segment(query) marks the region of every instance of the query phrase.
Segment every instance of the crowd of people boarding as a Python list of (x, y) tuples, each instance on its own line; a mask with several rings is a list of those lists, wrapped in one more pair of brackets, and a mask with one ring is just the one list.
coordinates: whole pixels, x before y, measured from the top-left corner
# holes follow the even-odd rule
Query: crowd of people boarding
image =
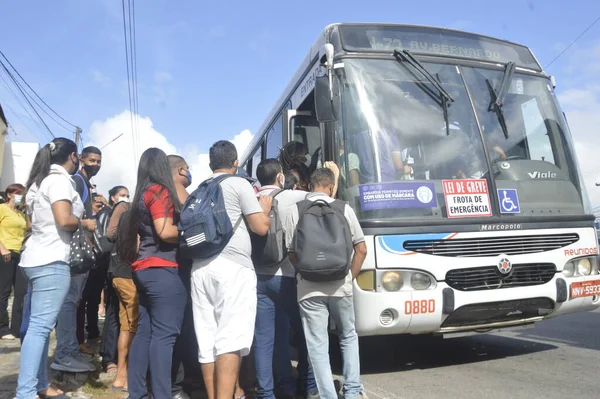
[[(49, 381), (49, 368), (68, 375), (96, 371), (95, 356), (101, 357), (100, 371), (111, 379), (110, 389), (116, 397), (168, 399), (189, 398), (182, 381), (199, 370), (209, 399), (242, 399), (251, 394), (262, 399), (352, 399), (366, 397), (361, 383), (358, 338), (354, 327), (353, 283), (367, 255), (363, 233), (352, 208), (336, 198), (340, 171), (333, 162), (309, 166), (306, 147), (294, 141), (282, 147), (279, 158), (265, 159), (256, 168), (256, 181), (240, 167), (236, 147), (229, 141), (214, 142), (209, 152), (212, 175), (192, 191), (192, 175), (185, 159), (151, 147), (139, 159), (135, 192), (119, 184), (108, 191), (107, 200), (89, 180), (101, 172), (102, 152), (96, 147), (85, 147), (80, 155), (76, 144), (67, 138), (55, 138), (37, 153), (26, 187), (15, 183), (6, 188), (6, 203), (0, 205), (0, 340), (21, 339), (21, 356), (16, 399), (68, 398), (59, 386)], [(343, 380), (341, 391), (334, 383), (329, 357), (330, 317), (339, 338), (343, 363)], [(56, 329), (57, 344), (52, 364), (48, 364), (50, 335)], [(13, 295), (12, 318), (7, 313), (11, 291)], [(292, 362), (294, 348), (298, 359), (295, 371)], [(252, 388), (242, 381), (252, 380)]]

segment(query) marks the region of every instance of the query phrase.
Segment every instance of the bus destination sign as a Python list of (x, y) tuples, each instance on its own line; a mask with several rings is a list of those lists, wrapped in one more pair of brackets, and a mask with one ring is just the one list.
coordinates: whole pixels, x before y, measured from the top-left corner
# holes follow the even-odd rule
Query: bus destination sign
[(366, 51), (389, 52), (406, 49), (414, 53), (429, 54), (456, 57), (462, 57), (501, 63), (514, 62), (519, 66), (536, 70), (542, 69), (531, 53), (526, 47), (472, 34), (437, 28), (432, 28), (408, 26), (395, 26), (341, 25), (340, 29), (343, 47), (348, 51)]

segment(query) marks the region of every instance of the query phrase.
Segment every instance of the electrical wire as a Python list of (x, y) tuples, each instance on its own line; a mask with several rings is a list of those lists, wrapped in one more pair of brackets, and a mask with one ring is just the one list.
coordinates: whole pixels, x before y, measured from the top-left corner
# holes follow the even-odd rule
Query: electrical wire
[(546, 69), (551, 65), (559, 58), (571, 47), (600, 20), (600, 17), (599, 17), (591, 23), (582, 33), (578, 36), (564, 49), (551, 61), (543, 68)]
[[(36, 126), (41, 131), (45, 133), (46, 137), (42, 137), (41, 141), (45, 141), (49, 137), (44, 128), (40, 123), (31, 113), (23, 103), (18, 96), (12, 89), (8, 84), (2, 75), (0, 75), (0, 82), (4, 87), (12, 96), (25, 112)], [(12, 108), (8, 102), (3, 102), (12, 112), (29, 130), (32, 134), (35, 131), (29, 125), (22, 120), (17, 112)], [(40, 138), (40, 136), (37, 137)]]
[(0, 59), (0, 64), (16, 86), (19, 91), (25, 99), (34, 112), (47, 130), (54, 139), (55, 136), (51, 129), (48, 126), (37, 110), (32, 104), (28, 97), (25, 93), (22, 87), (3, 62)]
[[(2, 51), (0, 51), (0, 55), (5, 59), (8, 64), (14, 71), (17, 75), (25, 84), (31, 91), (47, 108), (61, 120), (74, 128), (78, 128), (59, 114), (51, 107), (48, 104), (29, 84), (12, 64)], [(64, 128), (64, 126), (58, 122), (46, 111), (32, 98), (40, 108), (59, 125)], [(64, 129), (71, 131), (68, 127)]]
[[(0, 102), (1, 102), (3, 107), (5, 106), (11, 111), (12, 115), (18, 119), (24, 127), (26, 127), (30, 132), (34, 132), (33, 131), (23, 120), (19, 115), (11, 106), (9, 103), (0, 98)], [(10, 122), (9, 123), (9, 128), (17, 135), (16, 131), (15, 131)], [(44, 141), (47, 139), (45, 138), (42, 140)]]
[[(127, 2), (127, 13), (126, 10), (125, 0), (122, 0), (123, 29), (124, 35), (126, 66), (127, 75), (128, 94), (132, 140), (134, 157), (134, 162), (137, 166), (137, 143), (135, 130), (134, 115), (135, 110), (134, 99), (134, 93), (132, 88), (133, 82), (133, 66), (130, 67), (130, 62), (133, 44), (131, 26), (131, 6), (129, 0)], [(130, 20), (129, 31), (129, 36), (128, 31), (127, 21)]]
[(133, 100), (135, 119), (135, 128), (136, 142), (139, 148), (139, 107), (138, 94), (137, 71), (136, 29), (135, 16), (135, 0), (128, 0), (130, 8), (130, 54), (132, 65), (132, 74)]

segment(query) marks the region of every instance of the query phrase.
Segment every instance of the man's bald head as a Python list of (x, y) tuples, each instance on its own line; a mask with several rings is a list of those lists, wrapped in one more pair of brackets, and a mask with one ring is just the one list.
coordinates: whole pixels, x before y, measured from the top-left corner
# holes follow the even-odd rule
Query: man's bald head
[(170, 166), (171, 170), (174, 170), (178, 168), (187, 168), (188, 165), (184, 158), (180, 156), (176, 155), (168, 155), (168, 159)]

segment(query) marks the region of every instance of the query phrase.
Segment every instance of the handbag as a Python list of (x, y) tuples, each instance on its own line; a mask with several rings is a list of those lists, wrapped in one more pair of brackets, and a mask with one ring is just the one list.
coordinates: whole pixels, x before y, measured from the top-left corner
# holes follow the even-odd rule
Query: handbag
[(70, 269), (72, 274), (84, 274), (90, 271), (96, 263), (96, 257), (90, 240), (79, 222), (78, 228), (73, 234), (70, 246), (70, 263), (69, 261)]
[(93, 249), (94, 255), (98, 258), (109, 255), (113, 247), (113, 243), (109, 241), (107, 237), (103, 235), (98, 229), (95, 229), (93, 236), (93, 243), (94, 241)]

